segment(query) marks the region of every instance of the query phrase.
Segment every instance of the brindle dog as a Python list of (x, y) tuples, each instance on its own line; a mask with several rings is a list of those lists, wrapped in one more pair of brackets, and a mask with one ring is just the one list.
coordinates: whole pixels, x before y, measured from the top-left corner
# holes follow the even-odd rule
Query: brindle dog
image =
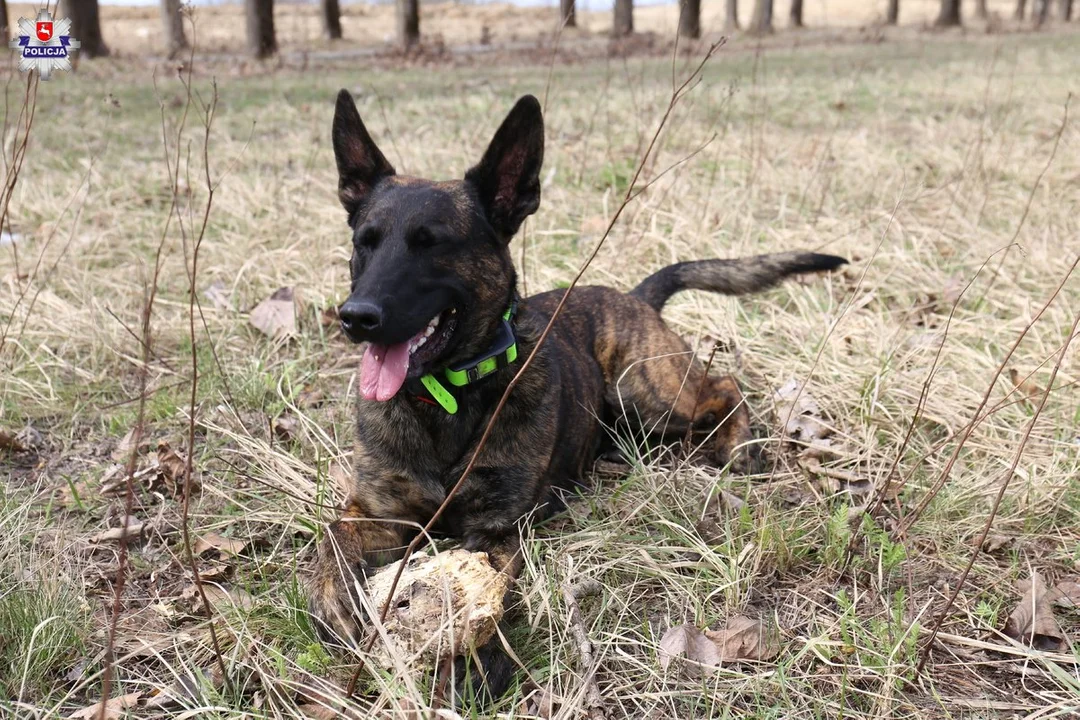
[[(564, 289), (520, 299), (508, 244), (524, 220), (539, 208), (544, 137), (540, 103), (532, 96), (522, 97), (502, 123), (479, 163), (460, 180), (437, 182), (397, 175), (366, 129), (348, 91), (339, 92), (332, 132), (339, 177), (339, 193), (352, 232), (351, 293), (339, 312), (344, 333), (355, 343), (368, 343), (360, 370), (354, 479), (342, 517), (328, 527), (309, 586), (310, 609), (327, 640), (357, 642), (365, 620), (354, 590), (370, 568), (399, 558), (416, 529), (429, 521), (467, 464), (498, 401), (525, 357), (533, 350)], [(472, 472), (438, 523), (437, 532), (460, 539), (467, 550), (487, 552), (493, 565), (514, 578), (522, 566), (519, 523), (528, 518), (534, 522), (560, 508), (559, 491), (573, 490), (604, 448), (608, 427), (620, 423), (635, 432), (681, 439), (691, 432), (705, 444), (707, 456), (720, 466), (734, 461), (749, 437), (749, 414), (734, 378), (709, 376), (685, 341), (665, 325), (659, 312), (672, 293), (691, 288), (736, 295), (766, 288), (793, 274), (834, 269), (846, 260), (814, 253), (792, 252), (750, 258), (679, 263), (658, 271), (628, 294), (606, 287), (579, 287), (572, 292), (549, 337), (510, 396)], [(516, 303), (517, 358), (477, 381), (455, 389), (457, 413), (451, 414), (434, 402), (417, 379), (484, 355), (500, 332), (507, 308)], [(504, 691), (510, 667), (490, 644), (480, 652), (487, 689), (496, 697)]]

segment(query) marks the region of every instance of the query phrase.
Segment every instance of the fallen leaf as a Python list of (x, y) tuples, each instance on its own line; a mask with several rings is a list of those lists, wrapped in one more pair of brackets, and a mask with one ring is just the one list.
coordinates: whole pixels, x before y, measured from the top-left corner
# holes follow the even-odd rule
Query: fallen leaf
[(551, 720), (559, 709), (556, 703), (554, 695), (545, 688), (536, 685), (529, 680), (523, 688), (523, 698), (518, 707), (518, 715), (521, 715), (542, 720)]
[(40, 432), (29, 425), (15, 435), (15, 442), (22, 447), (23, 450), (36, 450), (41, 448), (44, 444), (44, 439)]
[(6, 430), (0, 428), (0, 449), (9, 450), (15, 452), (23, 452), (25, 449), (18, 440), (16, 434), (13, 434)]
[(725, 535), (723, 528), (726, 518), (737, 515), (746, 504), (740, 497), (722, 489), (711, 498), (704, 509), (702, 519), (697, 522), (695, 526), (699, 536), (706, 542), (711, 544), (723, 539)]
[(1066, 647), (1065, 638), (1052, 613), (1051, 604), (1052, 597), (1048, 598), (1047, 588), (1040, 575), (1036, 572), (1028, 579), (1017, 582), (1018, 589), (1023, 595), (1022, 600), (1010, 615), (1003, 630), (1004, 634), (1012, 638), (1031, 645), (1035, 649), (1044, 651), (1063, 652)]
[(236, 555), (243, 551), (248, 545), (248, 541), (246, 540), (225, 537), (216, 533), (207, 533), (198, 537), (193, 546), (193, 553), (197, 556), (202, 556), (207, 553), (215, 551), (223, 555)]
[(1043, 389), (1029, 380), (1022, 377), (1017, 369), (1009, 369), (1009, 376), (1014, 387), (1023, 397), (1023, 399), (1029, 402), (1033, 402), (1043, 394)]
[(1009, 536), (997, 534), (989, 534), (986, 538), (982, 546), (983, 551), (990, 554), (1011, 548), (1015, 543), (1015, 538)]
[(322, 308), (319, 319), (320, 325), (324, 328), (332, 328), (337, 327), (340, 321), (339, 310), (337, 306), (332, 305)]
[(273, 338), (283, 337), (297, 333), (295, 299), (293, 288), (289, 287), (278, 288), (269, 298), (262, 301), (252, 309), (249, 315), (249, 322), (266, 336)]
[(297, 709), (303, 717), (313, 720), (333, 720), (339, 717), (339, 713), (335, 709), (314, 703), (306, 703), (297, 706)]
[(833, 433), (833, 429), (826, 423), (819, 405), (807, 390), (800, 391), (801, 385), (793, 379), (774, 392), (774, 406), (779, 429), (785, 438), (805, 443), (826, 438)]
[(230, 310), (232, 306), (230, 298), (230, 294), (223, 281), (219, 280), (213, 283), (203, 291), (203, 296), (210, 301), (214, 308), (221, 310)]
[[(244, 610), (250, 609), (254, 604), (254, 597), (242, 588), (236, 587), (226, 588), (215, 583), (203, 582), (202, 587), (207, 602), (217, 613), (228, 606)], [(196, 585), (192, 584), (186, 587), (182, 592), (178, 603), (185, 611), (194, 616), (207, 616), (206, 607)]]
[(720, 662), (729, 662), (743, 660), (765, 661), (777, 656), (780, 649), (777, 634), (760, 619), (753, 619), (743, 616), (736, 616), (729, 621), (727, 627), (717, 631), (705, 630), (705, 636), (714, 643), (719, 654)]
[(128, 710), (135, 708), (143, 694), (142, 692), (134, 692), (125, 695), (110, 699), (104, 702), (100, 702), (79, 710), (68, 716), (70, 720), (118, 720), (128, 716)]
[(706, 637), (697, 627), (687, 624), (671, 627), (666, 631), (659, 644), (660, 654), (659, 660), (662, 669), (666, 670), (674, 658), (684, 658), (692, 663), (691, 667), (699, 671), (703, 669), (711, 670), (716, 668), (720, 661), (720, 655), (715, 644)]
[[(163, 483), (168, 494), (174, 497), (183, 497), (187, 460), (171, 447), (167, 441), (161, 440), (158, 444), (156, 454), (157, 480)], [(193, 467), (190, 483), (191, 494), (197, 493), (201, 488), (201, 481)], [(150, 478), (148, 487), (152, 492), (161, 488), (154, 483), (155, 478)]]
[[(117, 444), (111, 454), (112, 459), (118, 463), (125, 463), (129, 461), (134, 445), (135, 428), (131, 428)], [(144, 435), (140, 441), (138, 451), (139, 455), (149, 451), (149, 443)]]
[(284, 414), (274, 419), (272, 425), (275, 436), (280, 440), (284, 442), (290, 442), (296, 439), (300, 428), (299, 421), (294, 415), (288, 414)]
[(120, 521), (120, 526), (106, 530), (90, 538), (89, 542), (93, 544), (97, 544), (105, 542), (118, 541), (125, 538), (135, 538), (140, 537), (146, 525), (140, 520), (131, 516), (126, 516), (126, 520), (122, 517)]
[(1046, 601), (1057, 606), (1065, 608), (1073, 608), (1080, 607), (1080, 584), (1074, 581), (1061, 581), (1054, 588), (1047, 593)]

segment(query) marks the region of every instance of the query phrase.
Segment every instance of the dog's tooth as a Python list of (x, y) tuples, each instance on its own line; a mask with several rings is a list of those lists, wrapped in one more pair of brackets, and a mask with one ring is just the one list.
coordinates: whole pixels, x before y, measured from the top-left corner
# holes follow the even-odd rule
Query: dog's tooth
[(434, 332), (435, 331), (435, 327), (429, 325), (426, 330), (425, 333), (424, 337), (426, 338), (431, 336)]

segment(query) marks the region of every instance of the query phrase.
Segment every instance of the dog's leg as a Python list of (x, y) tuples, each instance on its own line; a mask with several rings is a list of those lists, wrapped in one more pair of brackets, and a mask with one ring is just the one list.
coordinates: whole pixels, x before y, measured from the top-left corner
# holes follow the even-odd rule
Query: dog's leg
[(375, 504), (362, 496), (353, 496), (341, 518), (329, 525), (327, 533), (319, 545), (315, 570), (309, 582), (308, 607), (321, 638), (329, 644), (354, 644), (361, 638), (366, 617), (359, 593), (369, 568), (385, 564), (401, 558), (415, 524), (426, 520), (408, 507), (371, 509)]
[(617, 413), (625, 411), (624, 421), (634, 428), (663, 435), (667, 439), (683, 439), (689, 430), (698, 442), (711, 434), (711, 439), (704, 449), (709, 460), (721, 466), (731, 463), (736, 470), (745, 470), (748, 453), (741, 447), (751, 439), (748, 408), (735, 380), (730, 376), (719, 378), (708, 376), (686, 342), (663, 324), (658, 315), (644, 320), (634, 343), (614, 354), (619, 360), (618, 366), (610, 368), (611, 380), (606, 391), (608, 406)]

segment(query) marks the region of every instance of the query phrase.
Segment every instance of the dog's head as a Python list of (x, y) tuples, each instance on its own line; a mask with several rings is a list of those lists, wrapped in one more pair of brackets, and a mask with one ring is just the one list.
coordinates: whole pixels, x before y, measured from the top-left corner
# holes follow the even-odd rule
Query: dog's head
[(333, 143), (339, 175), (339, 197), (346, 210), (352, 231), (351, 294), (339, 310), (343, 329), (352, 342), (370, 342), (364, 356), (360, 384), (364, 398), (385, 401), (394, 396), (405, 381), (476, 356), (487, 348), (513, 295), (517, 280), (507, 245), (526, 217), (537, 210), (540, 200), (540, 172), (543, 155), (543, 124), (540, 105), (534, 96), (521, 97), (502, 124), (481, 159), (461, 180), (437, 182), (397, 175), (366, 129), (349, 92), (339, 92), (333, 126)]

